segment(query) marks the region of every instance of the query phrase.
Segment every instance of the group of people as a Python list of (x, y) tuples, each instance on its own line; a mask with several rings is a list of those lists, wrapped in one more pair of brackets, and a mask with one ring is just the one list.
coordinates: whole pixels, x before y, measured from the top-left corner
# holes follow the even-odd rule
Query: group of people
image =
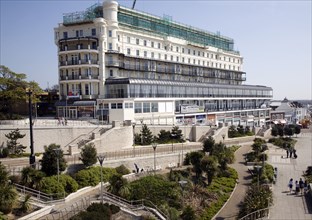
[(286, 149), (286, 154), (287, 158), (290, 157), (288, 158), (292, 158), (292, 155), (296, 160), (297, 157), (296, 150), (292, 148), (288, 149)]
[[(292, 177), (289, 181), (288, 186), (290, 195), (293, 191), (297, 196), (300, 192), (301, 194), (305, 193), (311, 189), (309, 189), (309, 185), (306, 179), (304, 182), (301, 177), (299, 181), (297, 180), (294, 182)], [(293, 189), (294, 187), (294, 191)]]
[(67, 119), (66, 119), (63, 117), (58, 117), (58, 125), (67, 125)]

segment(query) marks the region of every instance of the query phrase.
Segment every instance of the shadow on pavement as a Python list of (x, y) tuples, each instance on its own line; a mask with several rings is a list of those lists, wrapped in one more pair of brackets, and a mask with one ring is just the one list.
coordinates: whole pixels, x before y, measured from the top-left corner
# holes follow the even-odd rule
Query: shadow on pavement
[(306, 202), (306, 205), (308, 210), (306, 211), (310, 214), (312, 214), (312, 196), (311, 192), (310, 192), (306, 194), (305, 193), (304, 198)]

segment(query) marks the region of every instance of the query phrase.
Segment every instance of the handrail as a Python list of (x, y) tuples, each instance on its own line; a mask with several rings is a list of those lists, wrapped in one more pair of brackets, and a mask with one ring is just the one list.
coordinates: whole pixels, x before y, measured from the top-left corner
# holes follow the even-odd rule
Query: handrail
[(268, 208), (261, 209), (248, 214), (245, 216), (239, 219), (240, 220), (254, 220), (268, 216), (269, 216), (269, 211), (270, 207), (266, 207)]
[[(58, 194), (47, 194), (43, 192), (30, 188), (25, 186), (14, 183), (13, 184), (16, 188), (19, 191), (23, 194), (27, 193), (31, 194), (31, 196), (35, 197), (40, 200), (45, 201), (52, 201), (54, 200), (53, 197)], [(63, 194), (64, 193), (59, 193), (59, 194)]]
[(92, 130), (88, 133), (85, 133), (80, 135), (76, 138), (71, 141), (62, 148), (64, 148), (68, 147), (68, 146), (77, 140), (81, 137), (86, 136), (91, 134), (89, 133), (91, 133), (95, 130), (99, 128), (99, 126), (98, 126)]
[(130, 201), (118, 196), (113, 194), (106, 191), (106, 192), (103, 193), (103, 196), (106, 196), (116, 202), (121, 203), (132, 209), (136, 209), (140, 207), (142, 208), (146, 208), (147, 210), (148, 211), (152, 211), (149, 209), (155, 209), (154, 214), (158, 215), (161, 219), (168, 219), (168, 217), (154, 204), (150, 201), (145, 199), (139, 200), (132, 200)]

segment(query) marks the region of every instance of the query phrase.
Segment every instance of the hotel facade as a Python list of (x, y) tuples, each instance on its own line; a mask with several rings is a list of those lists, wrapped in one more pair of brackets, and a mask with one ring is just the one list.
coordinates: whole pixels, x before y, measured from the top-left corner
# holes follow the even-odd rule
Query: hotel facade
[(159, 17), (120, 6), (116, 0), (105, 0), (102, 5), (96, 4), (82, 12), (64, 14), (62, 23), (55, 28), (55, 40), (58, 50), (60, 100), (57, 104), (57, 116), (71, 118), (97, 118), (101, 121), (108, 123), (127, 120), (149, 124), (174, 124), (178, 125), (183, 123), (194, 124), (216, 125), (223, 123), (238, 125), (260, 126), (270, 119), (270, 112), (269, 103), (272, 97), (273, 91), (270, 87), (256, 85), (245, 85), (246, 74), (243, 70), (243, 58), (238, 51), (234, 51), (234, 43), (233, 39), (173, 21), (168, 17)]

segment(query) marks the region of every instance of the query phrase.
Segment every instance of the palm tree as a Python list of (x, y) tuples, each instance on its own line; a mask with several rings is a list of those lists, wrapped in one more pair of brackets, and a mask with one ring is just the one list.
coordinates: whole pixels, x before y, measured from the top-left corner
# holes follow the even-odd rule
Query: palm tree
[(20, 210), (24, 213), (29, 212), (27, 211), (31, 210), (31, 206), (32, 207), (30, 203), (30, 201), (31, 195), (27, 194), (26, 195), (24, 199), (20, 204), (21, 206), (20, 205)]
[(200, 162), (201, 169), (205, 172), (206, 172), (208, 185), (210, 185), (212, 181), (213, 178), (217, 172), (218, 168), (218, 159), (214, 156), (204, 156)]
[(17, 199), (17, 194), (18, 196), (16, 189), (11, 185), (7, 184), (5, 185), (1, 185), (0, 188), (0, 212), (2, 212), (5, 214), (7, 214), (11, 212), (15, 203), (16, 203)]

